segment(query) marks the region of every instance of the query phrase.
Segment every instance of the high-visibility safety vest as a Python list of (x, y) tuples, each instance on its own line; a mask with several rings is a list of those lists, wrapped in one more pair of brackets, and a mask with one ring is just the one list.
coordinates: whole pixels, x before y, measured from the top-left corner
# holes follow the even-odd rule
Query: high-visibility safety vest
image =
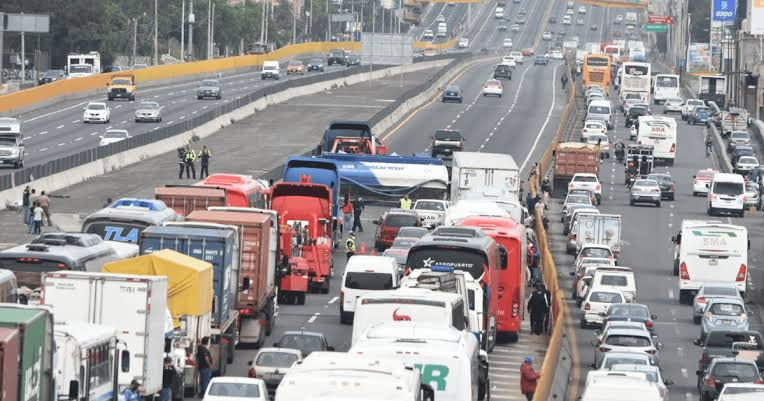
[(401, 198), (400, 201), (400, 208), (403, 209), (411, 209), (412, 203), (411, 199), (403, 198)]
[(352, 238), (348, 238), (346, 242), (346, 251), (355, 253), (355, 243), (353, 239)]
[(185, 161), (190, 162), (194, 162), (196, 158), (196, 154), (192, 151), (194, 150), (190, 150), (186, 152), (185, 157)]

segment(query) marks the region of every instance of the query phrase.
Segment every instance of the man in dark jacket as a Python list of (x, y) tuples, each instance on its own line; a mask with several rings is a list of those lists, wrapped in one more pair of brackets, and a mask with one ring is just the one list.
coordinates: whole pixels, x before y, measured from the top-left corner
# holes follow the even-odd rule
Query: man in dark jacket
[(365, 207), (362, 198), (359, 197), (352, 201), (353, 212), (354, 216), (353, 227), (352, 225), (351, 231), (356, 232), (363, 232), (363, 228), (361, 222), (361, 217), (364, 207)]
[(177, 373), (173, 365), (171, 357), (165, 357), (164, 360), (163, 375), (162, 384), (162, 388), (160, 392), (160, 401), (172, 401), (172, 390), (175, 378)]
[(205, 395), (206, 389), (211, 379), (212, 360), (212, 356), (208, 348), (210, 344), (210, 338), (206, 336), (202, 338), (201, 343), (197, 348), (196, 359), (197, 368), (199, 372), (199, 396), (202, 397)]
[(547, 305), (544, 294), (540, 287), (537, 287), (535, 291), (532, 294), (528, 302), (527, 309), (530, 314), (531, 326), (531, 330), (533, 334), (540, 335), (543, 333), (543, 327), (544, 317), (547, 309)]

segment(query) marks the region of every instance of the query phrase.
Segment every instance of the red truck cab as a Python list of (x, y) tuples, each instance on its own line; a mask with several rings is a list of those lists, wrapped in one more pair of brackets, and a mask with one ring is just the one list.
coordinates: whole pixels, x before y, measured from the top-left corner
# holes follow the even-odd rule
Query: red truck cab
[(391, 247), (401, 227), (413, 226), (418, 227), (422, 227), (422, 221), (418, 214), (412, 210), (398, 209), (393, 209), (383, 214), (374, 224), (377, 226), (375, 236), (375, 247), (377, 251), (381, 252), (390, 247)]

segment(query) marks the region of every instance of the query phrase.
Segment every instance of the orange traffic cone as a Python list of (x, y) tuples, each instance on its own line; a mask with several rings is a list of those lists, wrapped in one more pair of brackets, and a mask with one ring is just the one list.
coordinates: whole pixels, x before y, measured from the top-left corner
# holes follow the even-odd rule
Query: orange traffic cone
[(359, 251), (360, 254), (366, 254), (366, 251), (365, 242), (361, 242), (360, 244)]
[(371, 256), (375, 256), (376, 255), (375, 250), (376, 249), (372, 248), (370, 254)]

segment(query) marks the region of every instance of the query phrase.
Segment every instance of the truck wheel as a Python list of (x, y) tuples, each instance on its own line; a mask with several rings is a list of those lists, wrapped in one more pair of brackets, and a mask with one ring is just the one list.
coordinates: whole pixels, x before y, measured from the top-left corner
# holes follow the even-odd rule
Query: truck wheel
[(679, 265), (678, 260), (676, 260), (674, 261), (673, 270), (673, 274), (674, 276), (678, 276), (679, 274)]
[(275, 323), (275, 311), (274, 298), (272, 297), (267, 301), (266, 308), (266, 324), (264, 328), (264, 335), (270, 337), (273, 326)]
[(295, 296), (295, 304), (298, 305), (304, 305), (305, 303), (305, 293), (301, 293)]
[(320, 289), (320, 293), (323, 294), (329, 294), (330, 290), (330, 282), (327, 280), (325, 280), (321, 285)]

